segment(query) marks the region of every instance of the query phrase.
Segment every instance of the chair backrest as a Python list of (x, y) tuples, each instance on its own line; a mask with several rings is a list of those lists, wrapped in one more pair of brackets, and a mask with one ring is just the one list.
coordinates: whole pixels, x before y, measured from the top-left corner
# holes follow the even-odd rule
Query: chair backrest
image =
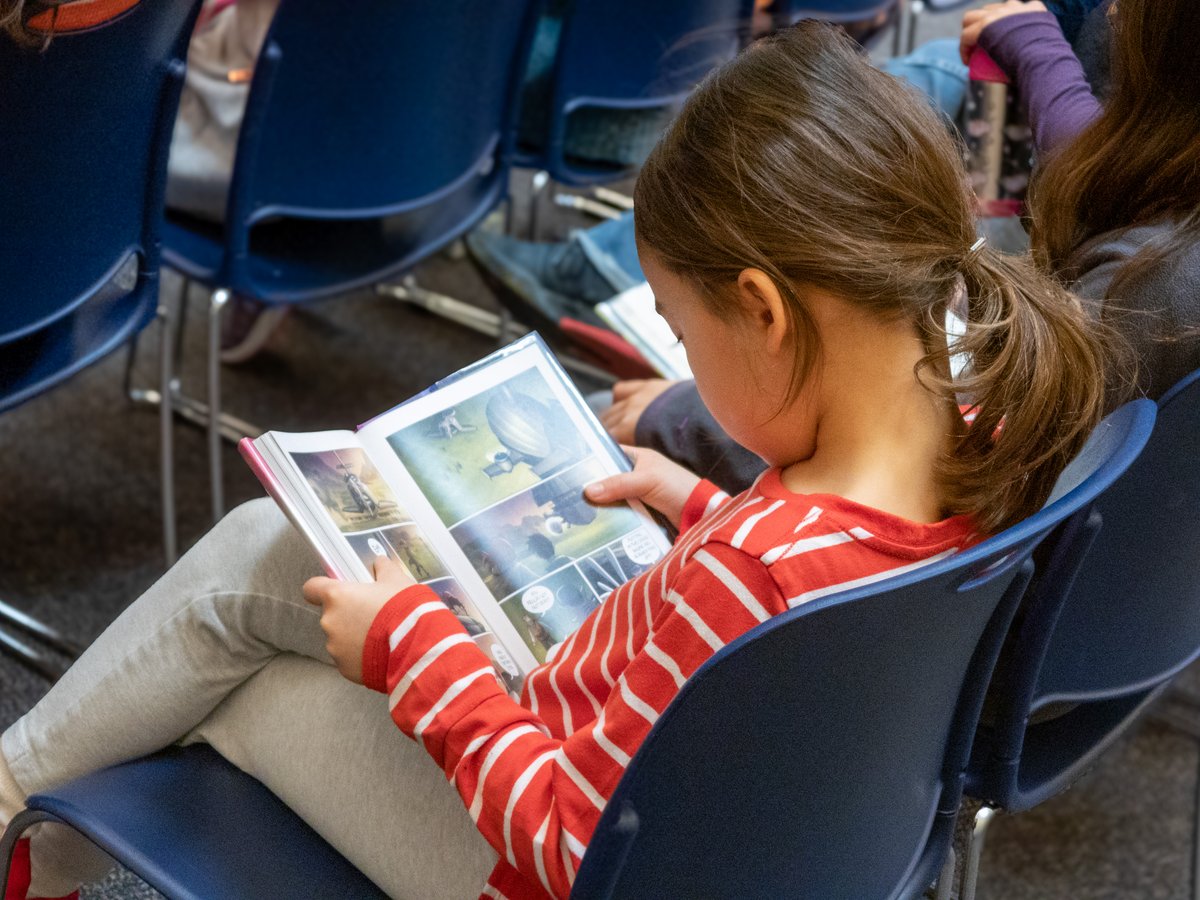
[(0, 185), (0, 345), (29, 336), (75, 311), (106, 284), (132, 253), (139, 254), (139, 284), (149, 313), (153, 310), (167, 153), (183, 74), (187, 42), (199, 0), (144, 0), (116, 19), (87, 31), (58, 33), (44, 49), (22, 47), (0, 35), (0, 149), (4, 159)]
[(888, 12), (898, 5), (898, 0), (776, 0), (772, 8), (778, 22), (794, 22), (806, 18), (811, 18), (840, 23), (854, 22), (869, 19)]
[(323, 0), (281, 0), (255, 70), (237, 153), (228, 218), (234, 226), (276, 215), (331, 219), (366, 218), (408, 211), (434, 201), (463, 181), (476, 177), (505, 178), (503, 147), (533, 25), (534, 3), (529, 0), (447, 0), (435, 3), (398, 3), (393, 0), (360, 0), (348, 6)]
[(1200, 369), (1179, 382), (1160, 401), (1155, 430), (1143, 454), (1120, 481), (1096, 503), (1085, 539), (1077, 542), (1085, 554), (1073, 581), (1054, 576), (1040, 580), (1028, 630), (1043, 629), (1050, 637), (1039, 666), (1035, 657), (1026, 661), (1037, 684), (1030, 703), (1033, 710), (1058, 702), (1078, 702), (1140, 694), (1171, 678), (1200, 655)]
[(570, 114), (586, 106), (613, 109), (665, 109), (676, 105), (713, 68), (735, 55), (750, 21), (753, 0), (573, 0), (564, 14), (553, 71), (553, 92), (545, 130), (548, 137), (540, 164), (561, 180), (571, 181), (571, 170), (565, 162), (564, 150)]
[(1031, 570), (1030, 555), (1038, 542), (1060, 523), (1093, 503), (1137, 457), (1153, 425), (1154, 405), (1143, 401), (1110, 416), (1073, 471), (1080, 482), (1032, 518), (967, 551), (887, 580), (811, 602), (768, 621), (718, 652), (684, 686), (635, 755), (600, 820), (575, 883), (578, 897), (747, 896), (894, 898), (919, 895), (933, 878), (961, 797), (961, 777), (993, 664)]

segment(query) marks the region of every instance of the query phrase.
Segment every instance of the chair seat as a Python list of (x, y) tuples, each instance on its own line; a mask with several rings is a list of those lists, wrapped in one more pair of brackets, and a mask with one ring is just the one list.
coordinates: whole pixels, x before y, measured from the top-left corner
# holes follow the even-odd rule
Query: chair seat
[(0, 412), (16, 406), (64, 381), (121, 346), (148, 324), (154, 318), (157, 277), (129, 292), (102, 292), (50, 326), (2, 346), (3, 365), (0, 369)]
[(258, 781), (242, 772), (204, 744), (170, 750), (80, 778), (55, 791), (29, 797), (29, 808), (47, 812), (69, 823), (161, 893), (174, 900), (213, 900), (217, 898), (326, 898), (330, 900), (383, 898), (387, 895), (362, 875)]
[(252, 296), (269, 303), (292, 303), (313, 300), (369, 286), (412, 268), (435, 248), (446, 245), (472, 227), (498, 203), (505, 185), (494, 174), (469, 181), (437, 202), (410, 212), (379, 218), (329, 220), (293, 217), (264, 220), (250, 231), (250, 251), (244, 267), (240, 271), (225, 258), (225, 230), (219, 225), (169, 210), (164, 225), (164, 263), (191, 278)]
[[(1084, 704), (1057, 717), (1030, 725), (1026, 731), (1021, 758), (1006, 763), (990, 760), (994, 747), (991, 732), (983, 728), (977, 733), (967, 771), (966, 794), (984, 798), (989, 788), (999, 784), (1010, 784), (1010, 790), (1003, 796), (986, 796), (987, 800), (1010, 812), (1021, 812), (1032, 808), (1054, 796), (1078, 780), (1161, 692), (1160, 688), (1124, 697)], [(1016, 775), (997, 778), (987, 774), (1014, 767)]]

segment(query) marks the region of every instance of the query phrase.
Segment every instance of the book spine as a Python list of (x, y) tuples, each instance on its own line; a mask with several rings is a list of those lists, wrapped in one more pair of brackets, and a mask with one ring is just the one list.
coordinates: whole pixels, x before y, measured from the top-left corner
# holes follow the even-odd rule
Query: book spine
[(297, 529), (306, 537), (318, 556), (327, 575), (332, 578), (342, 578), (337, 566), (328, 556), (319, 542), (313, 538), (311, 530), (299, 515), (279, 480), (251, 438), (242, 438), (238, 444), (238, 451), (267, 492)]

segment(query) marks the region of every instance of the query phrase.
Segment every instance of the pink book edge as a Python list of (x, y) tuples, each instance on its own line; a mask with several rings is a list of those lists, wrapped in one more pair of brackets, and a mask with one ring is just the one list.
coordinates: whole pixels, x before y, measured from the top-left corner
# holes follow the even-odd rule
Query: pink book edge
[(972, 51), (969, 61), (968, 70), (969, 78), (974, 81), (1007, 84), (1011, 83), (1009, 77), (999, 65), (983, 50), (977, 47)]
[[(282, 487), (251, 438), (245, 437), (238, 442), (238, 451), (270, 496), (303, 535), (304, 531), (299, 525), (290, 502), (285, 498)], [(313, 549), (317, 554), (327, 575), (332, 578), (339, 577), (332, 564), (325, 556), (321, 548), (314, 545)]]

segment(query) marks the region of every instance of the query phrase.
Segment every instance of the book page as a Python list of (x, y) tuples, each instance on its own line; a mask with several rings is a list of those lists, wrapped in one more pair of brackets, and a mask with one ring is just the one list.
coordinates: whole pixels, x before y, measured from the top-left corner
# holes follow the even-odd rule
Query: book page
[[(436, 542), (411, 513), (413, 505), (425, 506), (415, 485), (400, 471), (387, 480), (353, 433), (335, 431), (304, 434), (269, 432), (270, 442), (259, 445), (290, 501), (298, 499), (320, 532), (318, 549), (334, 577), (363, 582), (373, 581), (374, 560), (384, 556), (402, 564), (418, 583), (426, 584), (443, 600), (483, 652), (494, 662), (498, 677), (505, 689), (518, 696), (522, 683), (522, 669), (509, 654), (434, 546)], [(297, 523), (311, 540), (317, 543), (310, 530)], [(518, 643), (517, 635), (509, 635), (509, 643)]]
[(616, 332), (636, 348), (657, 372), (665, 378), (675, 380), (692, 378), (684, 347), (675, 337), (665, 319), (656, 312), (653, 292), (646, 282), (619, 294), (610, 300), (602, 302), (595, 307), (597, 315)]
[[(393, 485), (410, 479), (424, 501), (413, 505), (414, 518), (434, 517), (438, 526), (424, 529), (461, 584), (524, 670), (545, 661), (613, 589), (646, 570), (666, 552), (670, 543), (642, 508), (592, 506), (582, 496), (584, 485), (630, 466), (538, 337), (532, 336), (365, 425), (358, 434), (381, 470)], [(511, 645), (506, 635), (518, 637), (518, 646)]]

